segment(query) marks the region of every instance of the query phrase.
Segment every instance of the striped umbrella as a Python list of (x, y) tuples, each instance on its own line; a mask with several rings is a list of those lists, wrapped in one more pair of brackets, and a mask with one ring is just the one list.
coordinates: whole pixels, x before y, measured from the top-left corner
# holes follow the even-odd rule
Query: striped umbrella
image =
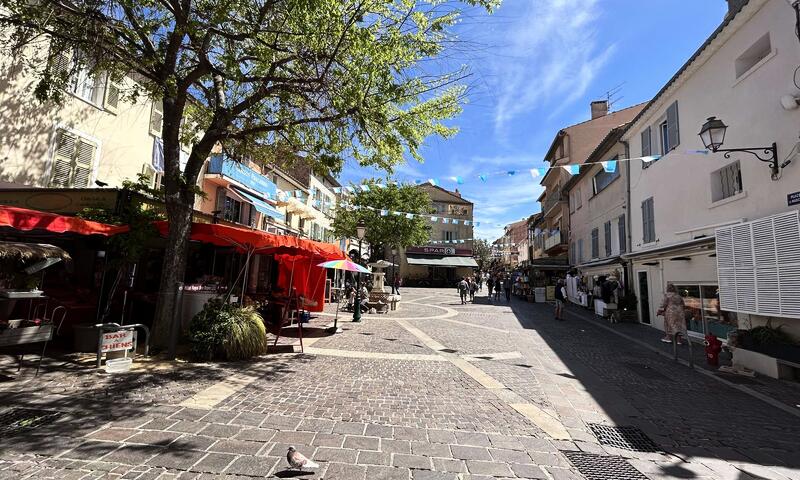
[(372, 273), (368, 269), (349, 260), (341, 260), (334, 260), (321, 263), (316, 266), (327, 268), (350, 271), (362, 273)]

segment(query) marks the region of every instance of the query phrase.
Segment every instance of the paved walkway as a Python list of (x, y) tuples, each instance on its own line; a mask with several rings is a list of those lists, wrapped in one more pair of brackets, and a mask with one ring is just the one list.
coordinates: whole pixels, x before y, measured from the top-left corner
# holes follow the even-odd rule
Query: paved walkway
[[(645, 347), (648, 340), (630, 325), (614, 332), (584, 312), (572, 308), (566, 322), (554, 322), (549, 306), (518, 301), (492, 303), (480, 294), (474, 304), (461, 305), (455, 290), (404, 289), (401, 309), (386, 315), (365, 315), (362, 324), (349, 322), (351, 314), (340, 313), (341, 334), (306, 337), (304, 353), (271, 354), (249, 363), (168, 365), (142, 361), (133, 373), (111, 376), (94, 371), (75, 356), (49, 362), (41, 376), (0, 383), (0, 479), (51, 478), (183, 479), (188, 478), (323, 478), (328, 480), (545, 478), (554, 480), (588, 478), (800, 479), (800, 418), (733, 386), (674, 362)], [(286, 469), (284, 456), (289, 444), (321, 464), (314, 472), (293, 472)], [(25, 429), (8, 431), (10, 413), (31, 413)], [(612, 425), (624, 428), (614, 447), (605, 440)], [(314, 327), (333, 321), (333, 308), (313, 320)], [(11, 363), (0, 361), (0, 373), (12, 372)]]

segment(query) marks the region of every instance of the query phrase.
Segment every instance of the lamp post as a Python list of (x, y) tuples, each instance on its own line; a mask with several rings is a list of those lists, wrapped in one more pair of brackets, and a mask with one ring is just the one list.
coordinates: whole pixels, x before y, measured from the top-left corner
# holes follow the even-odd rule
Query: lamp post
[(706, 149), (716, 152), (724, 152), (724, 158), (730, 158), (731, 154), (735, 152), (741, 152), (748, 153), (756, 157), (760, 161), (768, 163), (771, 170), (771, 179), (776, 180), (779, 178), (780, 170), (789, 164), (792, 160), (787, 160), (782, 164), (778, 164), (777, 146), (774, 141), (771, 146), (761, 147), (726, 149), (720, 148), (723, 145), (727, 128), (723, 121), (712, 116), (704, 123), (698, 135), (699, 135)]
[[(361, 273), (356, 271), (357, 280), (354, 305), (353, 322), (361, 322), (361, 297), (360, 299), (361, 291)], [(356, 229), (357, 237), (359, 241), (358, 256), (360, 262), (362, 253), (362, 242), (366, 232), (366, 227), (362, 219), (357, 223)]]
[(396, 287), (395, 276), (395, 258), (398, 252), (397, 248), (394, 244), (391, 248), (392, 262), (392, 274), (391, 285), (392, 295), (396, 294), (395, 287)]

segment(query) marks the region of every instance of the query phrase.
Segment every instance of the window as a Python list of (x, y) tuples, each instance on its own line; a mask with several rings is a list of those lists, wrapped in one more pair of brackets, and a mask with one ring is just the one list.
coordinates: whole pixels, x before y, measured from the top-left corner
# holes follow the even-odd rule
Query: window
[(655, 241), (654, 212), (654, 202), (652, 197), (651, 197), (642, 202), (642, 207), (643, 243), (650, 243)]
[(577, 254), (578, 258), (578, 262), (579, 264), (583, 263), (584, 260), (583, 255), (583, 239), (578, 239), (577, 246), (577, 250), (578, 250)]
[[(56, 54), (53, 58), (53, 70), (55, 74), (68, 74), (66, 90), (70, 93), (96, 106), (105, 106), (111, 111), (115, 111), (118, 105), (119, 97), (119, 87), (110, 81), (107, 74), (94, 71), (94, 65), (87, 64), (82, 54), (78, 51), (64, 52)], [(107, 85), (110, 87), (107, 95)]]
[(570, 263), (574, 265), (577, 261), (576, 254), (576, 245), (574, 242), (570, 242), (569, 249), (569, 255)]
[(741, 77), (757, 64), (771, 53), (772, 49), (769, 32), (761, 37), (735, 60), (735, 73), (737, 79)]
[(223, 213), (223, 217), (226, 221), (239, 223), (241, 218), (242, 208), (242, 202), (230, 197), (225, 196), (225, 201)]
[(611, 221), (607, 221), (604, 225), (604, 233), (605, 255), (606, 257), (610, 257), (612, 253), (612, 234)]
[(50, 187), (75, 188), (87, 188), (90, 182), (97, 149), (95, 144), (80, 136), (62, 129), (58, 128), (50, 182)]
[(661, 154), (665, 154), (673, 150), (678, 147), (680, 143), (678, 110), (678, 104), (676, 100), (667, 108), (666, 117), (666, 141), (663, 142), (665, 149)]
[(617, 220), (618, 224), (619, 248), (620, 254), (627, 252), (627, 237), (626, 230), (625, 215), (621, 215)]
[(675, 284), (677, 291), (683, 298), (688, 330), (702, 335), (711, 334), (723, 339), (727, 337), (727, 333), (738, 328), (738, 314), (721, 310), (719, 300), (719, 290), (718, 285)]
[(615, 168), (614, 172), (609, 172), (602, 170), (595, 175), (593, 179), (593, 194), (598, 194), (614, 181), (614, 180), (620, 176), (619, 168)]
[(599, 229), (595, 228), (591, 232), (591, 258), (594, 259), (599, 258)]
[(163, 124), (163, 105), (160, 99), (152, 102), (151, 110), (150, 123), (150, 133), (158, 137), (161, 137)]
[(448, 241), (452, 241), (457, 239), (458, 238), (457, 233), (456, 231), (445, 231), (443, 232), (444, 236), (444, 240)]
[(573, 212), (582, 206), (582, 200), (581, 189), (577, 188), (573, 191), (572, 195), (571, 206), (572, 207), (571, 212)]
[(649, 126), (645, 130), (641, 132), (641, 146), (642, 144), (641, 155), (643, 157), (650, 156), (652, 151), (651, 148), (651, 130)]
[(659, 130), (661, 142), (660, 146), (661, 150), (660, 150), (662, 155), (667, 153), (669, 151), (669, 147), (668, 138), (669, 140), (668, 128), (666, 120), (659, 125)]
[(712, 202), (716, 202), (733, 196), (743, 191), (742, 183), (742, 179), (739, 161), (736, 161), (716, 171), (711, 173), (711, 188)]

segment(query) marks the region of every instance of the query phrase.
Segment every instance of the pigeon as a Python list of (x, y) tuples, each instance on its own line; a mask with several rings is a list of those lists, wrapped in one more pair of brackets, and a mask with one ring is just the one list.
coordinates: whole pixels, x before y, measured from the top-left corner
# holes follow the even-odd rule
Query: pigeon
[(299, 469), (301, 472), (304, 467), (311, 468), (317, 468), (320, 466), (307, 458), (301, 453), (296, 450), (294, 446), (289, 446), (287, 454), (287, 461), (290, 467)]

